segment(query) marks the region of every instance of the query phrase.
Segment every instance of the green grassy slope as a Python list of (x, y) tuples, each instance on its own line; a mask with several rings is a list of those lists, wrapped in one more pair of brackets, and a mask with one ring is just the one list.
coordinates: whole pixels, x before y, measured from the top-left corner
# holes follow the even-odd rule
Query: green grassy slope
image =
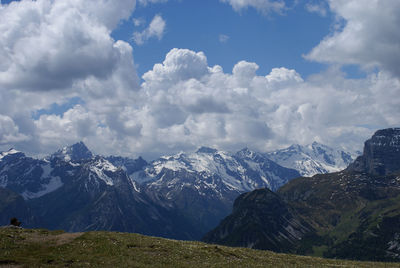
[(11, 267), (400, 267), (400, 264), (363, 262), (345, 261), (274, 253), (265, 251), (219, 246), (196, 242), (179, 241), (145, 236), (136, 234), (108, 232), (66, 233), (59, 231), (55, 231), (9, 228), (0, 228), (0, 266)]

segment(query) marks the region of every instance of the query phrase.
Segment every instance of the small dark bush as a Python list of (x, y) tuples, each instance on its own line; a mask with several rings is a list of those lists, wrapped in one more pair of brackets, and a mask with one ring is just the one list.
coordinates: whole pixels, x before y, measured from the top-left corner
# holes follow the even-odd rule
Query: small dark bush
[(13, 217), (12, 219), (11, 217), (10, 224), (10, 225), (17, 226), (19, 227), (21, 224), (20, 220), (19, 222), (17, 218)]

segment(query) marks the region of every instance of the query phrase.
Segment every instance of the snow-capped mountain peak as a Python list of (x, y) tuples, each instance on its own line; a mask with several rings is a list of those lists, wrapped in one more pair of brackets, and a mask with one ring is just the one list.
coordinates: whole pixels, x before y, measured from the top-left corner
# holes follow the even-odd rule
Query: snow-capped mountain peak
[(91, 152), (82, 141), (72, 145), (64, 147), (52, 155), (52, 157), (63, 159), (65, 161), (77, 161), (86, 159), (90, 159), (94, 156)]
[(297, 169), (302, 176), (311, 176), (322, 173), (336, 172), (344, 169), (355, 159), (356, 155), (339, 149), (335, 149), (317, 142), (312, 142), (314, 143), (305, 146), (294, 144), (287, 148), (268, 153), (266, 154), (269, 158), (282, 166)]
[(259, 153), (250, 150), (250, 149), (246, 147), (246, 148), (243, 149), (237, 152), (236, 155), (240, 157), (247, 158), (245, 157), (249, 158), (253, 158)]

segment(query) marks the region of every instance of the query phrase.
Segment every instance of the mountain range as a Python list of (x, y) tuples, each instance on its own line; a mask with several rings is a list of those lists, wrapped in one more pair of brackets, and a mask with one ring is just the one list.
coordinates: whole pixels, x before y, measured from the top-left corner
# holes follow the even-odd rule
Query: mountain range
[[(139, 233), (181, 239), (198, 240), (207, 232), (218, 225), (222, 219), (231, 213), (233, 202), (240, 194), (261, 188), (267, 188), (275, 191), (292, 179), (301, 176), (298, 171), (280, 165), (270, 160), (268, 154), (256, 152), (246, 149), (233, 153), (202, 147), (195, 152), (164, 156), (149, 163), (141, 158), (133, 159), (116, 156), (103, 157), (93, 154), (82, 141), (71, 146), (65, 147), (42, 159), (35, 159), (13, 149), (0, 153), (0, 198), (3, 202), (0, 208), (0, 224), (6, 224), (10, 217), (18, 216), (26, 227), (40, 227), (52, 229), (62, 229), (67, 231), (112, 230)], [(328, 150), (320, 152), (328, 155)]]
[(301, 254), (347, 259), (391, 261), (400, 261), (400, 128), (378, 130), (365, 144), (363, 154), (359, 157), (343, 171), (293, 179), (275, 193), (267, 189), (261, 189), (243, 194), (235, 200), (232, 214), (227, 217), (213, 230), (202, 239), (207, 242), (235, 246), (240, 246)]

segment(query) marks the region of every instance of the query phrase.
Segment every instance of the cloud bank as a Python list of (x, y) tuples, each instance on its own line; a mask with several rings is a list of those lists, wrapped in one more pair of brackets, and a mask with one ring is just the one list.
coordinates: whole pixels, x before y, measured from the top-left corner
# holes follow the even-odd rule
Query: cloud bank
[[(322, 73), (305, 78), (295, 70), (282, 67), (272, 69), (269, 73), (259, 74), (257, 62), (240, 61), (230, 70), (224, 70), (218, 65), (210, 66), (204, 52), (175, 48), (167, 53), (164, 60), (145, 73), (140, 81), (136, 74), (131, 44), (114, 40), (109, 36), (120, 20), (128, 19), (135, 7), (135, 1), (100, 1), (98, 5), (92, 5), (85, 1), (53, 1), (40, 0), (15, 2), (9, 5), (1, 5), (0, 19), (0, 105), (0, 151), (13, 147), (35, 154), (49, 153), (62, 146), (82, 140), (96, 153), (135, 156), (142, 155), (150, 159), (162, 154), (195, 149), (203, 145), (229, 150), (237, 150), (246, 146), (256, 150), (265, 151), (297, 143), (305, 144), (315, 140), (332, 145), (341, 145), (351, 149), (359, 149), (364, 139), (378, 128), (400, 125), (400, 81), (391, 65), (386, 63), (384, 54), (378, 53), (370, 57), (363, 54), (352, 55), (359, 64), (369, 66), (368, 57), (378, 63), (379, 72), (371, 72), (363, 79), (349, 79), (335, 65)], [(323, 40), (309, 55), (319, 55), (315, 60), (330, 56), (332, 51), (322, 50), (324, 42), (330, 38), (334, 40), (346, 30), (347, 25), (342, 30)], [(66, 103), (77, 103), (56, 113), (49, 110), (55, 102), (60, 108)], [(340, 64), (348, 63), (339, 47), (336, 62)], [(330, 7), (341, 15), (341, 7), (334, 5), (339, 1), (330, 1)], [(398, 43), (394, 34), (393, 44), (386, 40), (389, 47)], [(352, 21), (354, 9), (349, 11), (348, 20)], [(393, 61), (398, 61), (400, 57), (393, 54)], [(378, 45), (382, 41), (368, 39)], [(49, 111), (33, 117), (39, 111)], [(374, 23), (360, 20), (369, 25)]]

